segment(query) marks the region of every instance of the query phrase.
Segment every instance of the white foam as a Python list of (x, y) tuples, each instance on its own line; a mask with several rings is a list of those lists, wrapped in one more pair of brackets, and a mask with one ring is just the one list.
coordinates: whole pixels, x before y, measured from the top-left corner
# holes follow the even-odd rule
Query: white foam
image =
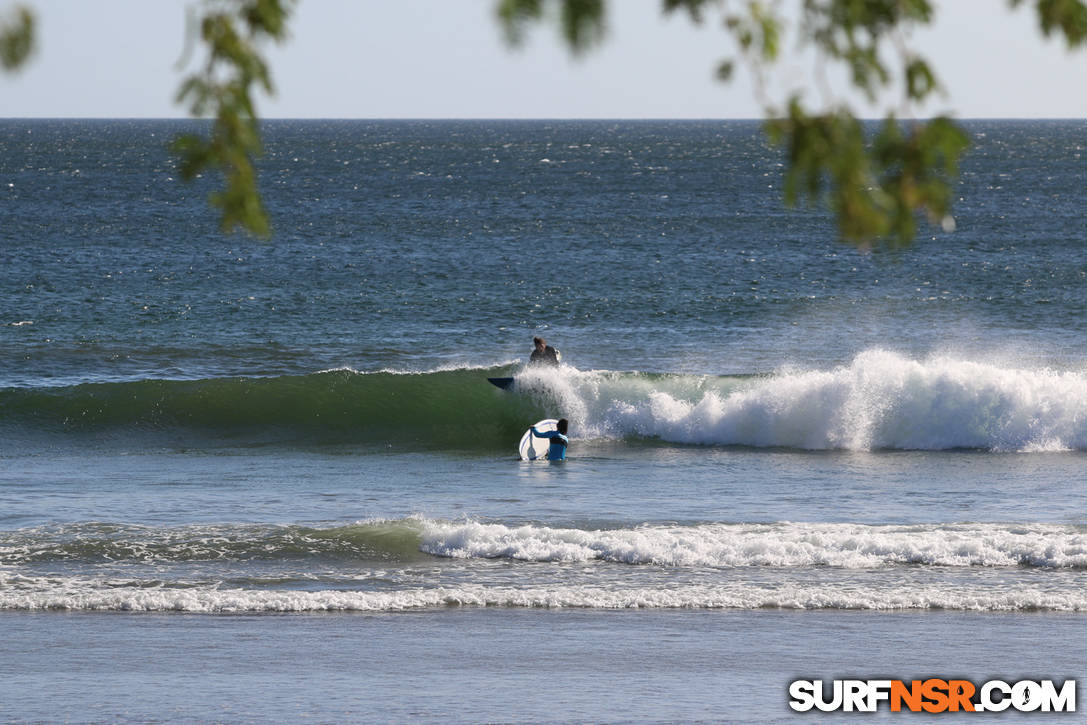
[(940, 450), (970, 447), (998, 451), (1046, 452), (1087, 449), (1087, 373), (1009, 367), (942, 356), (918, 361), (884, 350), (869, 350), (858, 355), (850, 364), (827, 371), (783, 371), (771, 376), (746, 380), (683, 376), (655, 377), (563, 369), (529, 370), (517, 378), (551, 396), (555, 413), (570, 418), (574, 437), (650, 436), (678, 443), (859, 450), (888, 449)]
[(564, 364), (559, 366), (537, 365), (529, 365), (515, 375), (518, 394), (534, 397), (555, 410), (554, 417), (564, 417), (583, 427), (590, 413), (586, 400), (587, 387), (592, 385), (596, 376), (591, 373), (583, 373), (570, 366)]
[(221, 589), (207, 586), (181, 589), (125, 587), (123, 582), (58, 581), (29, 588), (27, 579), (14, 591), (0, 577), (0, 610), (69, 610), (155, 612), (171, 611), (204, 613), (356, 611), (385, 612), (460, 606), (479, 607), (628, 609), (632, 608), (749, 609), (956, 610), (983, 611), (1040, 611), (1087, 612), (1087, 594), (1081, 590), (1053, 591), (1020, 586), (1011, 591), (980, 587), (942, 588), (915, 584), (867, 588), (854, 585), (800, 584), (755, 585), (740, 583), (662, 587), (607, 588), (598, 586), (508, 587), (469, 586), (445, 588), (417, 588), (395, 591), (316, 591)]
[(1006, 567), (1087, 568), (1087, 532), (1076, 527), (1047, 524), (948, 524), (885, 526), (837, 523), (710, 524), (691, 526), (646, 526), (629, 529), (580, 530), (527, 525), (517, 527), (476, 522), (443, 522), (423, 520), (421, 550), (432, 555), (455, 558), (500, 558), (544, 562), (602, 561), (675, 567), (736, 567), (743, 566), (794, 567), (830, 566), (848, 568), (867, 568), (914, 564), (956, 567)]

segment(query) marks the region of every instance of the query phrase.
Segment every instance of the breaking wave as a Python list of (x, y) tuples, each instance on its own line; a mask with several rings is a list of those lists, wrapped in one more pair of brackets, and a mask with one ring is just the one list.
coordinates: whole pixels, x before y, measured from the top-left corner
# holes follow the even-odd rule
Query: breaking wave
[[(869, 350), (842, 366), (828, 370), (783, 370), (769, 375), (711, 376), (580, 370), (569, 367), (520, 369), (513, 366), (406, 373), (341, 370), (271, 378), (229, 378), (188, 381), (151, 380), (44, 388), (0, 389), (0, 426), (49, 433), (97, 433), (117, 431), (225, 433), (289, 440), (384, 443), (419, 449), (508, 450), (528, 424), (541, 417), (569, 417), (574, 441), (653, 439), (675, 444), (797, 448), (806, 450), (963, 449), (1025, 452), (1087, 450), (1087, 372), (1018, 368), (946, 357), (915, 360), (887, 351)], [(488, 384), (486, 377), (514, 376), (513, 388), (503, 391)]]
[(980, 449), (999, 451), (1087, 450), (1087, 373), (1011, 368), (944, 357), (920, 361), (883, 351), (868, 351), (857, 356), (850, 364), (826, 371), (791, 371), (720, 385), (710, 380), (701, 391), (679, 395), (665, 387), (644, 390), (642, 395), (610, 395), (606, 385), (567, 386), (564, 390), (572, 408), (583, 415), (583, 426), (594, 434), (624, 436), (634, 433), (679, 443), (736, 445), (824, 450), (912, 449), (917, 450)]
[(975, 523), (896, 525), (873, 525), (838, 523), (805, 523), (654, 525), (609, 529), (588, 529), (464, 521), (445, 521), (414, 517), (321, 528), (293, 525), (223, 524), (158, 528), (97, 523), (67, 524), (0, 532), (0, 567), (72, 562), (83, 564), (166, 564), (200, 562), (290, 561), (304, 568), (307, 562), (407, 562), (430, 556), (449, 559), (504, 559), (529, 562), (600, 562), (668, 567), (835, 567), (861, 569), (906, 565), (953, 567), (1032, 567), (1050, 569), (1087, 569), (1087, 528), (1072, 525)]

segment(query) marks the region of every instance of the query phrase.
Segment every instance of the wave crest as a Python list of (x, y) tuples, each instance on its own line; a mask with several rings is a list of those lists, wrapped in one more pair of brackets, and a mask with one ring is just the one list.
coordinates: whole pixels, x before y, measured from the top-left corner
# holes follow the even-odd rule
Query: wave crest
[(647, 526), (610, 530), (565, 529), (528, 525), (514, 527), (477, 522), (448, 523), (428, 521), (423, 525), (421, 550), (432, 555), (456, 558), (500, 558), (544, 562), (604, 561), (627, 564), (644, 564), (675, 567), (736, 567), (740, 566), (795, 567), (830, 566), (857, 569), (901, 565), (1073, 568), (1087, 568), (1087, 533), (1077, 527), (1045, 524), (1015, 525), (987, 524), (960, 524), (885, 526), (835, 523), (707, 524), (692, 526)]

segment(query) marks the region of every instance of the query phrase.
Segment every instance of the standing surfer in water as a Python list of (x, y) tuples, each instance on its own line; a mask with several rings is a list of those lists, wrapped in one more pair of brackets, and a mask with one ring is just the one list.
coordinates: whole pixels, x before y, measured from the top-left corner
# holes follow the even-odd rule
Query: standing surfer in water
[(545, 339), (538, 337), (534, 337), (533, 340), (535, 348), (530, 356), (529, 364), (535, 364), (558, 365), (561, 359), (561, 354), (558, 350), (551, 346), (547, 345)]
[(565, 460), (569, 440), (567, 435), (568, 427), (568, 420), (564, 418), (559, 420), (556, 425), (557, 430), (553, 431), (539, 432), (534, 425), (531, 429), (533, 435), (538, 437), (551, 439), (547, 457), (549, 461)]

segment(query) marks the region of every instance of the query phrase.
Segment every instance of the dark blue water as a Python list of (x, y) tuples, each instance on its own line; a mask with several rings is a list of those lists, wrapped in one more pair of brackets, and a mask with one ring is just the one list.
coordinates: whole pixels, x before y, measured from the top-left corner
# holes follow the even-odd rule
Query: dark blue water
[(1082, 360), (1082, 225), (1076, 221), (1085, 199), (1082, 122), (976, 122), (969, 126), (975, 145), (965, 162), (954, 235), (927, 229), (907, 254), (862, 254), (835, 242), (831, 221), (819, 211), (783, 209), (780, 196), (780, 156), (765, 145), (756, 123), (292, 122), (270, 122), (261, 179), (277, 233), (268, 243), (218, 235), (216, 220), (203, 201), (214, 183), (181, 184), (164, 144), (185, 125), (170, 122), (6, 121), (0, 127), (3, 156), (3, 358), (6, 383), (309, 372), (329, 367), (431, 369), (442, 364), (491, 364), (524, 357), (533, 332), (549, 334), (578, 367), (722, 374), (770, 370), (787, 361), (841, 364), (871, 346), (884, 345), (915, 355), (949, 347), (974, 355), (1007, 350), (1061, 362)]

